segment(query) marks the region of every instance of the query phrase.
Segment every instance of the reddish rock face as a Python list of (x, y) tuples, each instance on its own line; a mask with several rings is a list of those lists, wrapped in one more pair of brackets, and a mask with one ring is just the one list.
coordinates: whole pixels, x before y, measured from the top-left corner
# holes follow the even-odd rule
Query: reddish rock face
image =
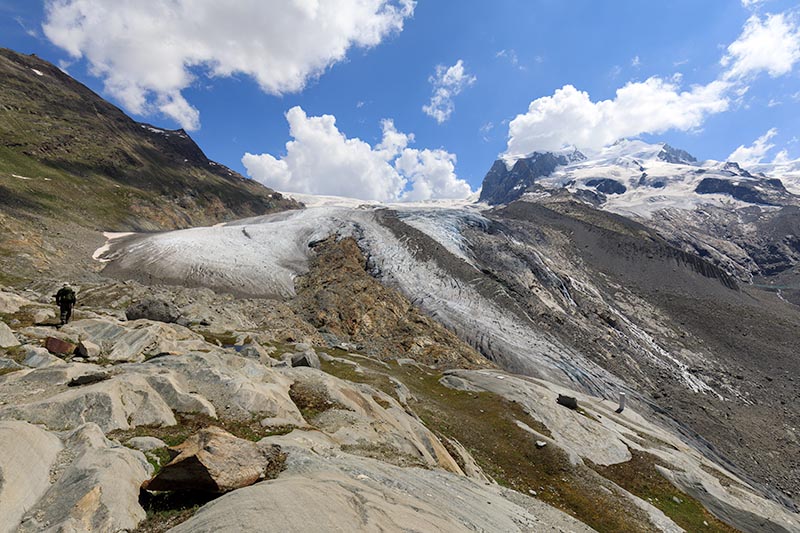
[(51, 353), (58, 355), (66, 355), (74, 353), (77, 347), (77, 346), (73, 344), (63, 340), (52, 337), (48, 337), (45, 342), (45, 346), (47, 350)]

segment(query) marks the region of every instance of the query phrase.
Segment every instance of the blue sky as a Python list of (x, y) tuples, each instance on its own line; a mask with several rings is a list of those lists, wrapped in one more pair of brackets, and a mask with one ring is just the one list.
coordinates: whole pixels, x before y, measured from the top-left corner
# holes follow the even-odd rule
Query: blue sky
[[(800, 157), (800, 35), (796, 2), (776, 0), (691, 0), (660, 3), (633, 1), (500, 0), (496, 1), (325, 0), (269, 1), (244, 0), (227, 13), (179, 10), (186, 1), (129, 3), (104, 0), (62, 0), (46, 3), (24, 0), (0, 0), (0, 45), (52, 61), (136, 118), (165, 128), (192, 127), (192, 135), (209, 157), (279, 189), (391, 199), (461, 196), (477, 188), (494, 159), (509, 150), (515, 154), (570, 143), (589, 150), (618, 135), (666, 142), (688, 150), (701, 159), (725, 159), (741, 145), (752, 161)], [(441, 122), (423, 111), (437, 88), (434, 77), (457, 65), (463, 67), (437, 86), (449, 93), (453, 111)], [(614, 100), (618, 90), (631, 82), (634, 95), (611, 105), (593, 105), (600, 100)], [(287, 112), (292, 111), (295, 144), (291, 150)], [(536, 110), (508, 125), (538, 100)], [(761, 147), (749, 148), (769, 131)], [(743, 38), (748, 23), (753, 31), (750, 39)], [(738, 54), (728, 47), (742, 41)]]

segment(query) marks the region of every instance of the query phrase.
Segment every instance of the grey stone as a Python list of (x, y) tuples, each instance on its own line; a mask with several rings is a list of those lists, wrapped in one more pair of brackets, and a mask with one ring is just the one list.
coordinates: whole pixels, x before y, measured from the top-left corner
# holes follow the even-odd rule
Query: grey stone
[(0, 358), (0, 370), (9, 370), (7, 369), (18, 370), (24, 368), (23, 366), (16, 362), (11, 359), (5, 358)]
[(40, 324), (56, 318), (56, 314), (54, 310), (47, 308), (39, 308), (32, 313), (32, 317), (35, 324)]
[(126, 309), (126, 317), (130, 320), (146, 319), (156, 321), (171, 323), (177, 322), (181, 315), (180, 311), (174, 304), (155, 298), (148, 298), (133, 304)]
[(306, 352), (293, 354), (291, 358), (291, 363), (292, 367), (312, 367), (318, 369), (322, 368), (318, 355), (312, 350), (306, 351)]
[(22, 364), (32, 368), (42, 368), (57, 365), (62, 365), (66, 364), (63, 360), (52, 354), (46, 349), (42, 347), (30, 345), (24, 345), (22, 349), (23, 351), (24, 359)]
[(100, 356), (101, 350), (100, 346), (93, 342), (88, 340), (82, 340), (78, 345), (76, 352), (79, 356), (84, 357), (88, 359), (94, 359)]
[(4, 322), (0, 321), (0, 347), (7, 348), (20, 345), (20, 343), (9, 326)]
[(159, 439), (154, 437), (142, 436), (144, 437), (134, 437), (125, 442), (125, 445), (138, 450), (144, 452), (166, 447), (166, 443)]
[(575, 397), (559, 394), (556, 401), (558, 404), (569, 408), (575, 410), (578, 408), (578, 402)]

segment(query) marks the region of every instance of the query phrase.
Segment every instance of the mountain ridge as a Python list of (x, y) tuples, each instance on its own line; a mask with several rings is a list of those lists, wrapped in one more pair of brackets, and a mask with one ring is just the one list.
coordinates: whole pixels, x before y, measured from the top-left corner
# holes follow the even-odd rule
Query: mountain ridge
[[(202, 225), (300, 207), (298, 203), (209, 159), (185, 131), (163, 129), (136, 121), (55, 66), (35, 56), (23, 55), (8, 49), (0, 49), (0, 205), (5, 216), (0, 221), (7, 230), (0, 238), (0, 259), (20, 259), (19, 243), (31, 240), (36, 232), (49, 244), (50, 251), (44, 255), (30, 248), (34, 268), (54, 268), (50, 257), (69, 247), (67, 238), (58, 239), (59, 234), (72, 234), (77, 242), (87, 239), (98, 242), (98, 231), (153, 231)], [(25, 261), (17, 260), (14, 270), (23, 270)], [(35, 226), (45, 226), (45, 231), (30, 232)]]

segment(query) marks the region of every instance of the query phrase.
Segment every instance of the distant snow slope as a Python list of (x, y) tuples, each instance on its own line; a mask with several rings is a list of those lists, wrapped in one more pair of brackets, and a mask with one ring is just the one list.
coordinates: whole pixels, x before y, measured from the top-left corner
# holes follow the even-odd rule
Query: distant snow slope
[[(691, 210), (706, 205), (731, 208), (749, 207), (754, 204), (739, 200), (728, 194), (698, 194), (696, 190), (701, 181), (707, 178), (726, 180), (761, 180), (761, 176), (749, 177), (747, 172), (725, 162), (709, 161), (694, 163), (681, 163), (669, 162), (659, 157), (665, 145), (632, 140), (622, 140), (589, 156), (584, 160), (571, 163), (557, 168), (553, 174), (536, 182), (546, 188), (566, 188), (573, 192), (580, 190), (597, 191), (599, 180), (614, 180), (626, 189), (621, 193), (605, 193), (601, 208), (625, 215), (649, 218), (658, 210), (675, 208)], [(800, 182), (790, 181), (783, 183), (791, 193), (791, 187), (800, 194)], [(765, 171), (783, 176), (779, 169), (764, 165), (758, 171)]]

